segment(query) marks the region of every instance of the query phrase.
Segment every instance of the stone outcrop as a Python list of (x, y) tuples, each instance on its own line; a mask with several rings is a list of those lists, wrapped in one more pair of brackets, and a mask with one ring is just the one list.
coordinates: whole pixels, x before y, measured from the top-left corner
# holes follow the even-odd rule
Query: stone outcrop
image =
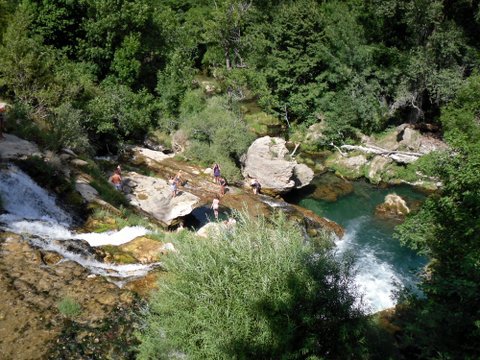
[(124, 181), (135, 185), (130, 187), (132, 192), (126, 196), (130, 203), (160, 222), (167, 226), (174, 225), (177, 219), (191, 213), (199, 201), (198, 197), (183, 190), (178, 193), (176, 197), (172, 197), (170, 187), (167, 181), (159, 178), (146, 176), (133, 172), (129, 172), (124, 175)]
[(262, 187), (262, 193), (279, 194), (285, 193), (295, 188), (300, 188), (309, 184), (313, 178), (313, 171), (304, 164), (299, 164), (294, 160), (289, 158), (289, 152), (285, 145), (285, 140), (280, 138), (265, 136), (254, 141), (248, 150), (243, 160), (243, 167), (242, 172), (245, 178), (256, 178), (260, 183)]
[(429, 178), (417, 171), (417, 180), (412, 183), (412, 174), (403, 171), (407, 165), (413, 163), (424, 155), (434, 151), (445, 150), (449, 147), (434, 134), (409, 124), (404, 124), (377, 137), (362, 136), (360, 144), (335, 146), (335, 153), (327, 159), (326, 165), (334, 169), (341, 175), (351, 179), (355, 179), (364, 176), (373, 183), (385, 182), (391, 184), (407, 183), (430, 190), (437, 190), (440, 185), (436, 179)]
[(4, 138), (0, 142), (0, 158), (9, 160), (12, 159), (17, 159), (23, 157), (27, 157), (35, 155), (40, 156), (42, 155), (37, 145), (31, 142), (21, 139), (14, 135), (8, 134), (4, 134)]
[(385, 218), (403, 219), (410, 211), (409, 206), (408, 208), (406, 201), (397, 194), (393, 193), (386, 195), (384, 203), (378, 205), (375, 210), (375, 214), (380, 217)]
[(93, 276), (83, 267), (72, 261), (60, 261), (58, 254), (40, 250), (32, 246), (19, 235), (1, 232), (0, 237), (0, 344), (2, 359), (74, 358), (75, 357), (52, 356), (51, 348), (62, 331), (65, 316), (59, 310), (59, 303), (69, 297), (81, 306), (80, 312), (75, 318), (76, 324), (101, 328), (110, 316), (118, 316), (119, 309), (130, 307), (134, 299), (133, 294), (110, 283), (104, 277)]
[(386, 166), (394, 161), (390, 158), (381, 156), (376, 156), (370, 161), (370, 165), (368, 169), (367, 176), (369, 180), (373, 183), (378, 184), (382, 179), (382, 174), (385, 172)]

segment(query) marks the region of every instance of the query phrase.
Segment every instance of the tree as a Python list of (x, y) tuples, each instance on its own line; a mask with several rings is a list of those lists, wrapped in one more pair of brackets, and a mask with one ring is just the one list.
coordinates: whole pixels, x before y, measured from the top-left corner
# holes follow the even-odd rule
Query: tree
[(480, 270), (480, 223), (477, 218), (480, 211), (480, 133), (479, 115), (480, 111), (480, 102), (477, 94), (480, 89), (480, 77), (476, 75), (470, 77), (453, 102), (442, 111), (441, 120), (445, 127), (445, 136), (454, 148), (437, 166), (437, 173), (444, 185), (441, 194), (428, 199), (419, 212), (407, 220), (399, 229), (398, 236), (405, 243), (429, 255), (431, 259), (427, 273), (422, 283), (425, 298), (411, 298), (409, 304), (399, 314), (400, 323), (404, 326), (403, 346), (415, 349), (421, 358), (441, 357), (446, 358), (463, 358), (474, 359), (480, 356), (478, 345), (480, 338)]

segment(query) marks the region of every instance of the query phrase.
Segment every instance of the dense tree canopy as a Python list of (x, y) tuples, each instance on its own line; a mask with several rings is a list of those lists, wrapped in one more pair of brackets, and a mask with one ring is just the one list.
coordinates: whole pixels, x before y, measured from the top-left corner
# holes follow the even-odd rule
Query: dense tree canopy
[[(237, 102), (253, 96), (266, 112), (290, 122), (307, 125), (322, 121), (326, 124), (327, 141), (342, 141), (355, 135), (357, 129), (367, 132), (377, 131), (396, 121), (437, 122), (441, 107), (451, 101), (459, 87), (478, 65), (478, 3), (469, 1), (377, 0), (364, 1), (335, 1), (298, 0), (285, 2), (230, 0), (211, 1), (147, 0), (98, 1), (82, 0), (1, 0), (0, 16), (3, 58), (0, 82), (4, 93), (30, 105), (34, 114), (49, 115), (62, 101), (57, 93), (62, 88), (51, 75), (58, 72), (57, 67), (82, 67), (84, 73), (99, 89), (67, 101), (86, 113), (84, 126), (92, 136), (96, 130), (92, 124), (105, 128), (100, 111), (91, 112), (91, 105), (102, 101), (95, 97), (106, 95), (103, 81), (125, 87), (134, 94), (150, 93), (148, 110), (139, 120), (135, 114), (129, 121), (140, 122), (128, 126), (146, 131), (159, 126), (165, 131), (172, 131), (184, 95), (191, 89), (194, 74), (200, 72), (217, 77)], [(122, 130), (110, 138), (126, 140), (140, 135), (139, 131)], [(57, 99), (57, 103), (46, 103), (44, 97)], [(43, 95), (36, 94), (42, 88)]]

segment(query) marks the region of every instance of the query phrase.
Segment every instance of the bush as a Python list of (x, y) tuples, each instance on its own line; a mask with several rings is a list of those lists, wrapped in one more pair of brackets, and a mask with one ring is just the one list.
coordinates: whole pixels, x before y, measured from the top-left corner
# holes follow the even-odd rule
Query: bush
[(64, 103), (54, 110), (53, 114), (48, 119), (50, 130), (54, 137), (55, 143), (53, 149), (57, 150), (63, 147), (71, 148), (73, 150), (82, 153), (87, 152), (90, 148), (89, 140), (85, 130), (82, 125), (85, 114), (80, 110), (76, 109), (69, 103)]
[(197, 113), (198, 109), (183, 118), (181, 127), (188, 137), (190, 141), (190, 146), (187, 152), (188, 156), (208, 166), (215, 162), (220, 164), (224, 176), (230, 181), (240, 180), (241, 176), (240, 171), (235, 164), (239, 158), (247, 149), (251, 142), (252, 138), (247, 129), (245, 122), (241, 119), (228, 108), (228, 104), (225, 98), (221, 97), (213, 97), (206, 102), (206, 107)]
[(241, 214), (234, 230), (221, 232), (206, 240), (200, 240), (190, 232), (182, 232), (176, 244), (178, 252), (164, 259), (170, 275), (159, 281), (159, 290), (152, 298), (144, 330), (138, 335), (142, 342), (139, 351), (139, 359), (169, 358), (185, 354), (190, 359), (259, 358), (312, 358), (325, 356), (329, 358), (364, 358), (363, 322), (359, 308), (355, 304), (355, 297), (348, 291), (351, 287), (350, 266), (335, 261), (328, 242), (306, 243), (299, 229), (285, 220), (284, 216), (278, 215), (269, 222), (263, 218), (253, 220)]
[(57, 307), (61, 314), (62, 314), (66, 317), (71, 318), (78, 316), (81, 312), (81, 308), (80, 304), (73, 299), (69, 297), (64, 297), (61, 301), (57, 303)]

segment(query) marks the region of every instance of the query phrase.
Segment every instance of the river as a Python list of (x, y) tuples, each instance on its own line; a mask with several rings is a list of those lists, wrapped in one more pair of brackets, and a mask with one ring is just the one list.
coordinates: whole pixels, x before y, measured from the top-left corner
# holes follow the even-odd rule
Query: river
[[(384, 201), (385, 195), (394, 192), (401, 196), (411, 204), (417, 203), (426, 197), (408, 186), (399, 186), (387, 188), (379, 188), (363, 181), (353, 182), (353, 191), (346, 195), (340, 197), (335, 201), (327, 201), (316, 198), (313, 194), (298, 194), (287, 201), (296, 203), (342, 225), (346, 232), (344, 237), (336, 242), (338, 254), (351, 253), (355, 258), (356, 272), (355, 281), (363, 295), (368, 312), (372, 313), (395, 306), (396, 302), (394, 295), (396, 291), (404, 287), (409, 287), (417, 292), (418, 273), (427, 264), (427, 259), (418, 255), (409, 249), (401, 246), (397, 239), (393, 238), (394, 227), (398, 222), (379, 218), (375, 216), (375, 207)], [(325, 177), (315, 179), (313, 186), (322, 186), (326, 183)], [(327, 173), (327, 177), (334, 176)]]

